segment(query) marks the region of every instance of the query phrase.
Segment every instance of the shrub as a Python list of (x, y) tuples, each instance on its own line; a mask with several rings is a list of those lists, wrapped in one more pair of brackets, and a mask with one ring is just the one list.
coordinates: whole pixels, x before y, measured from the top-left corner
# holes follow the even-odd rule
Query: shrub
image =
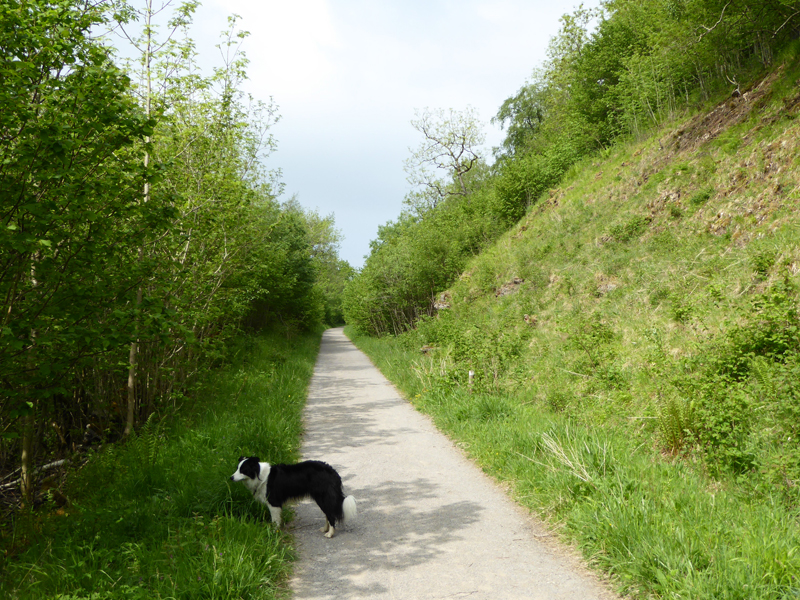
[(689, 198), (689, 204), (695, 207), (698, 207), (706, 203), (712, 196), (715, 191), (711, 188), (705, 188), (700, 190), (694, 194)]

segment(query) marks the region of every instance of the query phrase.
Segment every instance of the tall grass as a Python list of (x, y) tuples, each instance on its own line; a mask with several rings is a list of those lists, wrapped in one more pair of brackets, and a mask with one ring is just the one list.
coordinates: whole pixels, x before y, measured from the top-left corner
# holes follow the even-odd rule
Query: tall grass
[(591, 564), (610, 575), (620, 591), (635, 598), (714, 599), (784, 599), (800, 597), (800, 529), (797, 512), (788, 509), (778, 496), (741, 494), (734, 488), (708, 478), (688, 463), (659, 455), (651, 444), (643, 446), (638, 440), (614, 428), (592, 426), (511, 393), (471, 393), (466, 389), (430, 384), (421, 368), (420, 352), (400, 337), (368, 338), (346, 328), (348, 335), (420, 410), (431, 415), (438, 426), (473, 457), (487, 473), (508, 485), (519, 502), (549, 521), (565, 538), (579, 546)]
[(244, 488), (228, 481), (240, 455), (257, 455), (270, 462), (297, 459), (301, 429), (301, 414), (319, 343), (319, 334), (288, 341), (277, 334), (243, 339), (230, 366), (210, 375), (172, 416), (150, 419), (129, 443), (102, 448), (69, 478), (68, 507), (48, 506), (35, 512), (17, 515), (9, 528), (3, 530), (4, 554), (0, 592), (1, 598), (83, 600), (159, 598), (268, 599), (284, 596), (282, 586), (290, 570), (293, 551), (290, 538), (275, 529)]

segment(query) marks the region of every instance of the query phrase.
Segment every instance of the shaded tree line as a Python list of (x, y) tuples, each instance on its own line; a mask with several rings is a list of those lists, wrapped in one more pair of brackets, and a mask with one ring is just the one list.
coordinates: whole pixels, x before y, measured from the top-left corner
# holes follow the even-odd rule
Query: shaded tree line
[[(242, 92), (248, 62), (238, 48), (243, 37), (232, 18), (219, 46), (224, 63), (211, 74), (202, 76), (188, 30), (197, 2), (175, 5), (166, 23), (172, 33), (159, 40), (154, 18), (160, 10), (148, 0), (140, 10), (124, 3), (63, 0), (8, 0), (0, 8), (0, 471), (20, 480), (26, 503), (33, 502), (36, 465), (97, 439), (117, 438), (154, 413), (167, 411), (191, 399), (191, 381), (224, 355), (224, 343), (243, 328), (280, 326), (288, 335), (342, 318), (336, 290), (350, 274), (337, 256), (339, 238), (332, 217), (323, 218), (293, 202), (279, 202), (281, 186), (278, 175), (265, 169), (263, 161), (276, 146), (270, 131), (278, 116), (275, 104), (257, 102)], [(140, 54), (126, 63), (117, 58), (108, 37), (97, 32), (124, 31)]]

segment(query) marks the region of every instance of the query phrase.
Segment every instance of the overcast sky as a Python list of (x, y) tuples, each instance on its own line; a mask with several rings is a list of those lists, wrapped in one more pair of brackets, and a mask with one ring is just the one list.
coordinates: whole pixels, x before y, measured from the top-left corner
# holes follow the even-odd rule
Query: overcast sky
[[(488, 123), (504, 100), (515, 93), (544, 60), (548, 40), (558, 32), (560, 15), (573, 11), (578, 2), (560, 0), (206, 0), (195, 16), (192, 34), (200, 48), (213, 48), (229, 14), (241, 15), (240, 26), (252, 34), (242, 46), (251, 62), (246, 90), (263, 101), (273, 96), (282, 119), (273, 129), (279, 148), (267, 161), (268, 168), (281, 168), (286, 189), (285, 199), (296, 193), (301, 204), (324, 215), (335, 214), (336, 227), (344, 234), (339, 256), (360, 268), (380, 225), (397, 218), (401, 211), (403, 198), (409, 189), (402, 163), (421, 139), (410, 124), (415, 108), (476, 108), (485, 124), (487, 149), (500, 143), (503, 133)], [(598, 0), (589, 0), (585, 5), (596, 5)]]

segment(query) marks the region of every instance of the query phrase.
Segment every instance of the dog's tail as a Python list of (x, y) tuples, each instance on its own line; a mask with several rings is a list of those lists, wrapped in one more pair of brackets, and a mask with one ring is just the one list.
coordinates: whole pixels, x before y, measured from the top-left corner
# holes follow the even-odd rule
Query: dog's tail
[(357, 507), (355, 498), (351, 495), (345, 498), (342, 505), (344, 520), (352, 522), (356, 518), (357, 514)]

